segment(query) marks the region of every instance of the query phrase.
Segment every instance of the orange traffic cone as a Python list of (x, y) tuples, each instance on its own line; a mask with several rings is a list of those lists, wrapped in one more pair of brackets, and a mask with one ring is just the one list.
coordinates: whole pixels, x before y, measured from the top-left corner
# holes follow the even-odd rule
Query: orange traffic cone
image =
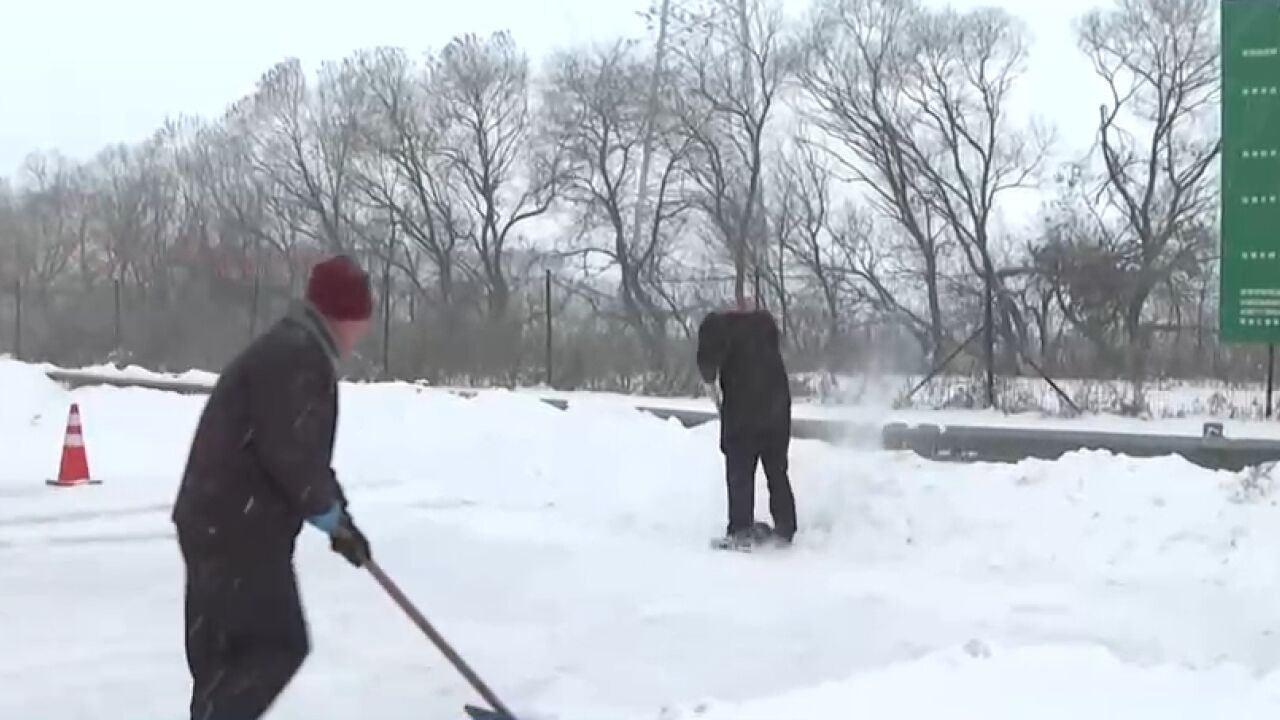
[(47, 484), (60, 487), (66, 487), (87, 484), (101, 484), (99, 480), (91, 479), (88, 465), (87, 454), (81, 427), (80, 412), (77, 404), (73, 403), (70, 409), (57, 480), (46, 480)]

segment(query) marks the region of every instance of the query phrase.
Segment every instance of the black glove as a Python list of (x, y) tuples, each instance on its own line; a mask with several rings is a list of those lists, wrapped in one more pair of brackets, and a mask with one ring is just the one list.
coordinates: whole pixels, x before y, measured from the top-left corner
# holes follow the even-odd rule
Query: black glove
[(331, 549), (345, 557), (354, 567), (361, 568), (371, 557), (371, 552), (369, 544), (362, 532), (356, 527), (350, 515), (345, 512), (342, 515), (338, 526), (331, 535)]

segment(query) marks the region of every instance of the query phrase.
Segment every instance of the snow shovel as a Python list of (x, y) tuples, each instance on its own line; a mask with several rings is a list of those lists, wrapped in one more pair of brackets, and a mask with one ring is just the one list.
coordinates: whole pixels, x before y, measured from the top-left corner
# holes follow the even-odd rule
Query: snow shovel
[(432, 642), (489, 705), (493, 709), (489, 710), (469, 705), (464, 706), (464, 710), (472, 720), (517, 720), (493, 692), (466, 663), (399, 588), (371, 558), (365, 562), (365, 567), (399, 607), (406, 613), (415, 624)]

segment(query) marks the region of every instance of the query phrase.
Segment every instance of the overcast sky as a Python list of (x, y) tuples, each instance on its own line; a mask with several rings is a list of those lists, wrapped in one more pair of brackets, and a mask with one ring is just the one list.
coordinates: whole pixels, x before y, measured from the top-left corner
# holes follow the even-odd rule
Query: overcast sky
[[(225, 0), (198, 3), (169, 0), (3, 0), (3, 20), (0, 24), (0, 175), (12, 173), (30, 151), (56, 149), (75, 158), (88, 158), (108, 143), (140, 141), (170, 116), (181, 114), (215, 116), (234, 100), (251, 91), (257, 78), (272, 65), (287, 56), (298, 56), (310, 68), (361, 47), (394, 45), (416, 50), (439, 47), (455, 34), (509, 29), (534, 59), (557, 47), (645, 32), (636, 14), (646, 0)], [(1027, 0), (955, 0), (957, 6), (1001, 5), (1022, 16), (1033, 36), (1031, 67), (1017, 105), (1056, 122), (1064, 151), (1089, 145), (1101, 91), (1074, 43), (1070, 20), (1094, 4), (1091, 0), (1034, 3)], [(789, 9), (808, 5), (804, 0), (785, 0)]]

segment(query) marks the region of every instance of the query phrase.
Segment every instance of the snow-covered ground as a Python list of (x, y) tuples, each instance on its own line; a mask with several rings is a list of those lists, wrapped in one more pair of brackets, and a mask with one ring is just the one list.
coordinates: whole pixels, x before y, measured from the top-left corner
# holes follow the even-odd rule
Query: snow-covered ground
[[(729, 720), (1125, 718), (1275, 718), (1280, 710), (1280, 612), (1280, 521), (1269, 474), (1212, 473), (1175, 458), (1138, 460), (1091, 452), (1006, 466), (930, 463), (914, 456), (804, 441), (793, 444), (792, 467), (802, 527), (797, 546), (786, 553), (743, 555), (710, 551), (706, 540), (721, 529), (725, 497), (714, 423), (689, 430), (603, 398), (579, 399), (562, 412), (520, 393), (486, 392), (471, 400), (444, 391), (393, 385), (344, 385), (336, 466), (381, 563), (524, 720)], [(0, 364), (0, 718), (183, 718), (188, 684), (182, 648), (181, 567), (166, 515), (203, 397), (100, 387), (67, 392), (46, 379), (40, 366)], [(458, 718), (471, 690), (364, 573), (349, 568), (314, 531), (305, 531), (297, 560), (314, 642), (314, 653), (271, 717)], [(103, 485), (62, 489), (43, 484), (56, 471), (68, 406), (79, 402), (92, 470)]]

